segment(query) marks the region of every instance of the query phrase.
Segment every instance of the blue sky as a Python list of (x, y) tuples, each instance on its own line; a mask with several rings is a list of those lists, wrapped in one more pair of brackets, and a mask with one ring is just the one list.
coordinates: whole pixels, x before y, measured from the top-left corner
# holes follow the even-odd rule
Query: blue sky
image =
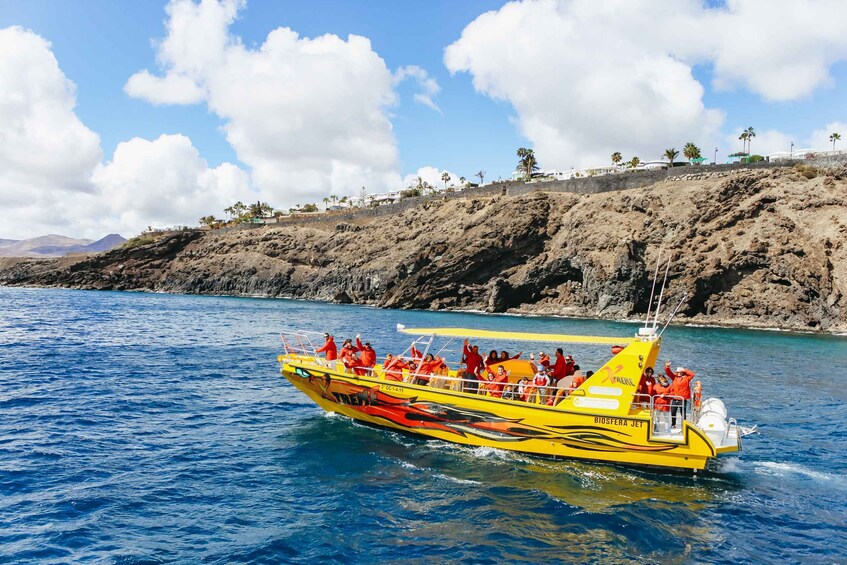
[[(696, 142), (710, 158), (718, 146), (720, 161), (741, 148), (736, 133), (750, 125), (758, 130), (752, 151), (767, 154), (794, 146), (826, 149), (828, 133), (847, 126), (847, 40), (838, 22), (847, 21), (847, 3), (830, 0), (808, 2), (740, 0), (725, 3), (575, 0), (426, 2), (253, 1), (231, 7), (233, 18), (220, 17), (207, 31), (222, 30), (228, 39), (221, 56), (199, 70), (207, 14), (228, 3), (176, 1), (175, 6), (196, 8), (184, 20), (191, 42), (169, 32), (168, 2), (5, 0), (0, 11), (0, 31), (17, 25), (25, 31), (6, 35), (20, 61), (7, 67), (0, 86), (24, 92), (31, 109), (47, 103), (68, 140), (77, 134), (87, 142), (52, 142), (62, 171), (78, 179), (63, 186), (60, 175), (38, 177), (31, 160), (14, 155), (14, 148), (39, 147), (37, 139), (26, 138), (30, 116), (16, 105), (14, 112), (27, 116), (0, 152), (13, 171), (0, 179), (0, 200), (8, 211), (6, 237), (25, 236), (42, 229), (92, 237), (109, 230), (131, 231), (147, 225), (194, 222), (205, 205), (211, 214), (232, 198), (268, 200), (278, 207), (319, 200), (328, 193), (355, 194), (362, 183), (372, 192), (401, 188), (414, 174), (436, 179), (445, 169), (456, 179), (486, 169), (486, 181), (511, 175), (518, 146), (534, 148), (543, 169), (605, 165), (611, 151), (657, 160), (665, 148)], [(348, 82), (324, 86), (292, 59), (309, 56), (308, 38), (338, 35), (318, 64), (351, 73)], [(25, 52), (43, 62), (52, 53), (59, 69), (44, 82), (22, 76), (32, 65)], [(300, 38), (265, 57), (260, 48), (277, 28), (291, 28)], [(186, 105), (164, 87), (171, 78), (205, 93)], [(43, 220), (41, 203), (61, 202), (73, 198), (75, 211)], [(42, 100), (67, 78), (76, 88), (54, 100)], [(307, 89), (294, 101), (274, 101), (277, 91)], [(232, 55), (242, 56), (249, 73), (225, 64)], [(146, 72), (146, 84), (133, 90), (127, 82), (137, 73)], [(411, 66), (413, 78), (391, 83), (400, 68)], [(350, 33), (369, 39), (369, 49), (348, 40)], [(273, 83), (250, 82), (267, 71)], [(168, 51), (160, 42), (168, 37), (178, 48)], [(286, 85), (262, 94), (262, 84)], [(307, 106), (312, 94), (325, 108)], [(39, 205), (24, 201), (24, 192), (40, 200)], [(376, 97), (394, 97), (393, 103), (374, 103)], [(279, 131), (285, 132), (285, 143), (274, 143)], [(415, 101), (423, 93), (433, 104)], [(426, 93), (425, 80), (438, 86)]]
[[(282, 1), (278, 2), (250, 2), (231, 30), (248, 44), (260, 44), (275, 27), (290, 27), (307, 38), (330, 33), (344, 38), (351, 33), (371, 38), (373, 47), (391, 69), (410, 64), (420, 65), (436, 78), (443, 89), (437, 100), (445, 115), (412, 103), (412, 85), (400, 85), (401, 105), (392, 109), (394, 128), (406, 173), (430, 163), (468, 176), (483, 167), (504, 176), (511, 173), (514, 149), (528, 143), (510, 122), (511, 106), (474, 93), (468, 74), (451, 76), (441, 61), (444, 47), (458, 38), (465, 25), (483, 12), (499, 8), (503, 2), (394, 2)], [(0, 14), (0, 27), (17, 25), (28, 28), (50, 41), (63, 72), (77, 85), (77, 113), (86, 125), (100, 134), (106, 155), (121, 141), (137, 136), (152, 139), (163, 133), (186, 133), (211, 165), (236, 160), (235, 152), (218, 130), (221, 121), (201, 106), (156, 107), (124, 95), (123, 88), (127, 78), (142, 67), (155, 68), (155, 53), (150, 42), (164, 35), (165, 2), (108, 2), (89, 0), (70, 2), (7, 0)]]

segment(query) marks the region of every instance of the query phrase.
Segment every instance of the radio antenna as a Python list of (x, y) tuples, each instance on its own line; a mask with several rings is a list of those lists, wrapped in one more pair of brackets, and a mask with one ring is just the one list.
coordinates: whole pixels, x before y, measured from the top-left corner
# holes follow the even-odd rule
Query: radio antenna
[(679, 309), (684, 301), (687, 297), (687, 293), (683, 293), (683, 294), (679, 302), (661, 331), (659, 334), (660, 338), (669, 325)]
[(654, 297), (655, 291), (655, 287), (657, 283), (657, 277), (663, 248), (660, 247), (657, 259), (651, 291), (650, 298), (648, 304), (648, 309), (645, 320), (645, 328), (647, 328), (650, 319), (650, 315), (652, 307), (652, 302)]
[(665, 272), (663, 281), (656, 309), (653, 327), (656, 328), (658, 324), (658, 319), (663, 299), (663, 294), (665, 289), (670, 265), (672, 257), (669, 257)]

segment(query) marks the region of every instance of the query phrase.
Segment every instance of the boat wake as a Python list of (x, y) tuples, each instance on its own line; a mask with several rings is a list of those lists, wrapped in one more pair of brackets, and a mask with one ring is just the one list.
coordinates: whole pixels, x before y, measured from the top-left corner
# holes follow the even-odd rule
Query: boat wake
[(815, 470), (807, 468), (802, 465), (793, 463), (782, 463), (765, 461), (767, 462), (758, 462), (753, 464), (757, 472), (770, 475), (798, 475), (819, 481), (834, 482), (840, 484), (845, 483), (845, 477)]

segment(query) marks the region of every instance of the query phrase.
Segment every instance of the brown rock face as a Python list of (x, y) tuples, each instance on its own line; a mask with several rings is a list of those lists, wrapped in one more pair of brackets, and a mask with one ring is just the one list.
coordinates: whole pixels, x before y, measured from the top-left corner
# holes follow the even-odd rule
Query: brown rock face
[(613, 318), (634, 318), (646, 312), (658, 252), (673, 257), (665, 299), (670, 309), (680, 302), (680, 321), (823, 331), (847, 331), (847, 312), (844, 295), (847, 288), (847, 175), (842, 169), (808, 178), (788, 169), (736, 173), (721, 178), (682, 178), (639, 189), (592, 195), (538, 192), (518, 197), (503, 196), (431, 202), (392, 216), (363, 217), (352, 223), (291, 225), (222, 232), (181, 232), (132, 248), (125, 247), (81, 260), (0, 262), (0, 284), (233, 295), (281, 296), (367, 304), (396, 308), (459, 309)]

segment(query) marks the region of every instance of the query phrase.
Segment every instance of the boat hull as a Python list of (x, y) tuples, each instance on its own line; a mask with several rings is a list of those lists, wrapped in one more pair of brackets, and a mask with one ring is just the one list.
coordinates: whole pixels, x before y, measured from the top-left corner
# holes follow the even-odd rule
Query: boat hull
[(654, 436), (648, 410), (641, 410), (626, 417), (609, 417), (596, 412), (565, 410), (561, 408), (433, 388), (368, 376), (357, 376), (318, 366), (312, 363), (283, 361), (282, 374), (296, 387), (326, 411), (338, 413), (359, 421), (464, 445), (490, 447), (552, 457), (573, 458), (631, 465), (643, 465), (679, 469), (703, 469), (717, 454), (715, 446), (700, 429), (685, 421), (681, 435), (671, 438)]

